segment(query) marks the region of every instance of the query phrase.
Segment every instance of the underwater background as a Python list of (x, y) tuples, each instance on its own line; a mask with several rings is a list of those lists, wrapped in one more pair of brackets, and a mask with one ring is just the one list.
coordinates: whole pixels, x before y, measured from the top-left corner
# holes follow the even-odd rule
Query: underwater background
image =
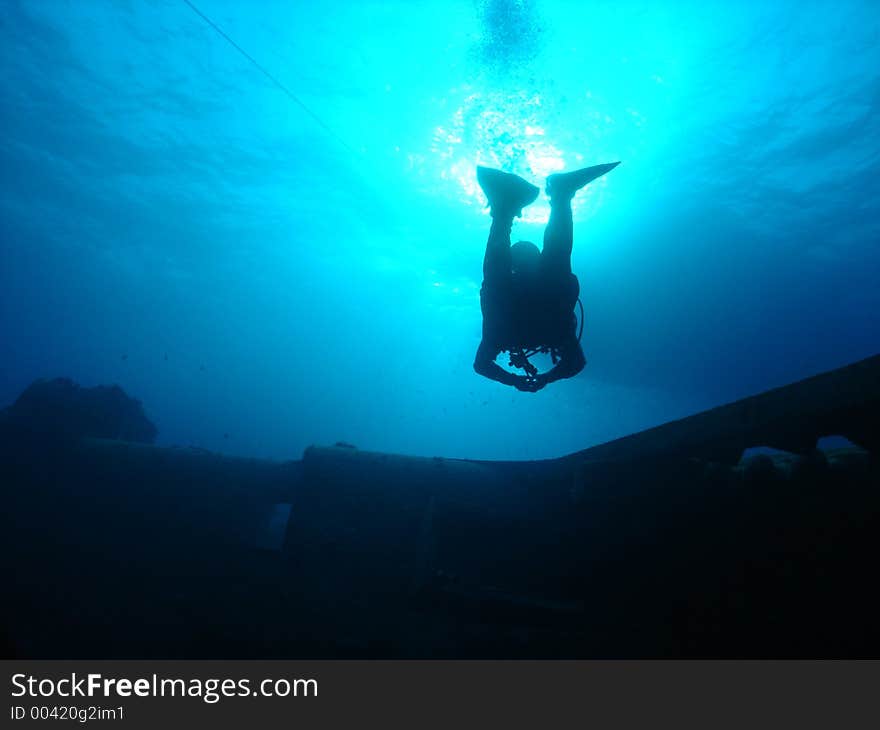
[[(85, 386), (115, 382), (143, 403), (163, 442), (256, 457), (298, 458), (306, 445), (346, 441), (364, 449), (497, 460), (554, 457), (820, 372), (880, 352), (880, 142), (880, 15), (876, 2), (552, 2), (548, 1), (316, 2), (41, 0), (3, 0), (0, 10), (3, 91), (0, 125), (0, 405), (8, 404), (36, 377), (68, 376)], [(623, 164), (577, 196), (573, 269), (579, 277), (586, 316), (583, 346), (589, 364), (579, 376), (531, 395), (482, 379), (471, 369), (481, 327), (478, 291), (489, 219), (474, 173), (478, 162), (517, 173), (539, 184), (551, 172), (619, 160)], [(544, 195), (514, 227), (513, 238), (540, 241), (548, 210)]]

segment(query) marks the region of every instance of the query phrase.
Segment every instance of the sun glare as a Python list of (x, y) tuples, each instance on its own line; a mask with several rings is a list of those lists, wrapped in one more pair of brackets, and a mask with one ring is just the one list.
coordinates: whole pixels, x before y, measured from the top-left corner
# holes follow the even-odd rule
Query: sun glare
[[(461, 101), (446, 123), (435, 128), (431, 148), (445, 193), (479, 210), (485, 209), (486, 200), (476, 180), (476, 165), (484, 165), (515, 173), (543, 188), (548, 174), (595, 163), (585, 161), (581, 153), (567, 153), (549, 131), (557, 126), (553, 111), (548, 109), (539, 93), (493, 91), (489, 92), (455, 89), (450, 92), (450, 98), (460, 97)], [(576, 217), (589, 216), (597, 209), (606, 180), (600, 178), (573, 201), (573, 210)], [(522, 220), (527, 223), (543, 224), (549, 219), (549, 204), (543, 194), (535, 203), (524, 210)]]

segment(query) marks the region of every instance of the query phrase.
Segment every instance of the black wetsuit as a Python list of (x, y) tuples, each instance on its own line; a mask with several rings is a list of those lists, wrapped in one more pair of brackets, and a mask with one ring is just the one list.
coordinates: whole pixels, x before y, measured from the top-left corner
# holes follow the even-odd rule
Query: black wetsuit
[(558, 364), (544, 376), (544, 383), (575, 375), (585, 366), (585, 359), (577, 338), (574, 308), (579, 295), (579, 282), (571, 270), (572, 222), (570, 203), (566, 201), (552, 206), (550, 219), (546, 227), (538, 274), (528, 279), (511, 270), (510, 235), (512, 219), (508, 217), (493, 217), (483, 265), (484, 278), (480, 294), (483, 317), (483, 337), (477, 352), (474, 367), (477, 373), (506, 384), (517, 385), (523, 378), (502, 368), (493, 361), (501, 351), (520, 348), (531, 349), (548, 346), (558, 350), (561, 358)]

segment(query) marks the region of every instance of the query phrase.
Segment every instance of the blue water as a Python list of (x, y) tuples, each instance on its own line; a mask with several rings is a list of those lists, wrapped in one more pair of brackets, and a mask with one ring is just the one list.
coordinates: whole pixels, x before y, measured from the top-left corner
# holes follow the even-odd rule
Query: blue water
[[(307, 444), (346, 441), (369, 450), (482, 458), (552, 457), (880, 352), (880, 183), (880, 16), (875, 2), (340, 2), (194, 0), (195, 4), (318, 117), (308, 114), (181, 1), (4, 0), (0, 13), (3, 96), (0, 111), (0, 404), (7, 404), (35, 377), (68, 376), (85, 385), (116, 382), (144, 403), (164, 442), (261, 457), (297, 458)], [(480, 334), (479, 285), (488, 222), (473, 170), (477, 163), (499, 166), (538, 182), (550, 172), (618, 160), (623, 164), (576, 198), (574, 264), (587, 313), (583, 346), (589, 363), (579, 376), (530, 395), (481, 379), (471, 369)], [(548, 209), (543, 197), (514, 228), (514, 239), (539, 240)]]

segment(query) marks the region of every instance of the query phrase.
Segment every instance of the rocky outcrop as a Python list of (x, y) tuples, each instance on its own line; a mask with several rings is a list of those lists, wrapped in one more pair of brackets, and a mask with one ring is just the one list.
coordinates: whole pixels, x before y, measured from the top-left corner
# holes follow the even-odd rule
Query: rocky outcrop
[(106, 438), (141, 443), (154, 443), (158, 431), (154, 424), (146, 417), (141, 402), (129, 396), (118, 385), (83, 388), (67, 378), (57, 378), (52, 380), (37, 380), (24, 390), (14, 404), (0, 412), (0, 426), (10, 434), (24, 437), (77, 439), (84, 437)]

